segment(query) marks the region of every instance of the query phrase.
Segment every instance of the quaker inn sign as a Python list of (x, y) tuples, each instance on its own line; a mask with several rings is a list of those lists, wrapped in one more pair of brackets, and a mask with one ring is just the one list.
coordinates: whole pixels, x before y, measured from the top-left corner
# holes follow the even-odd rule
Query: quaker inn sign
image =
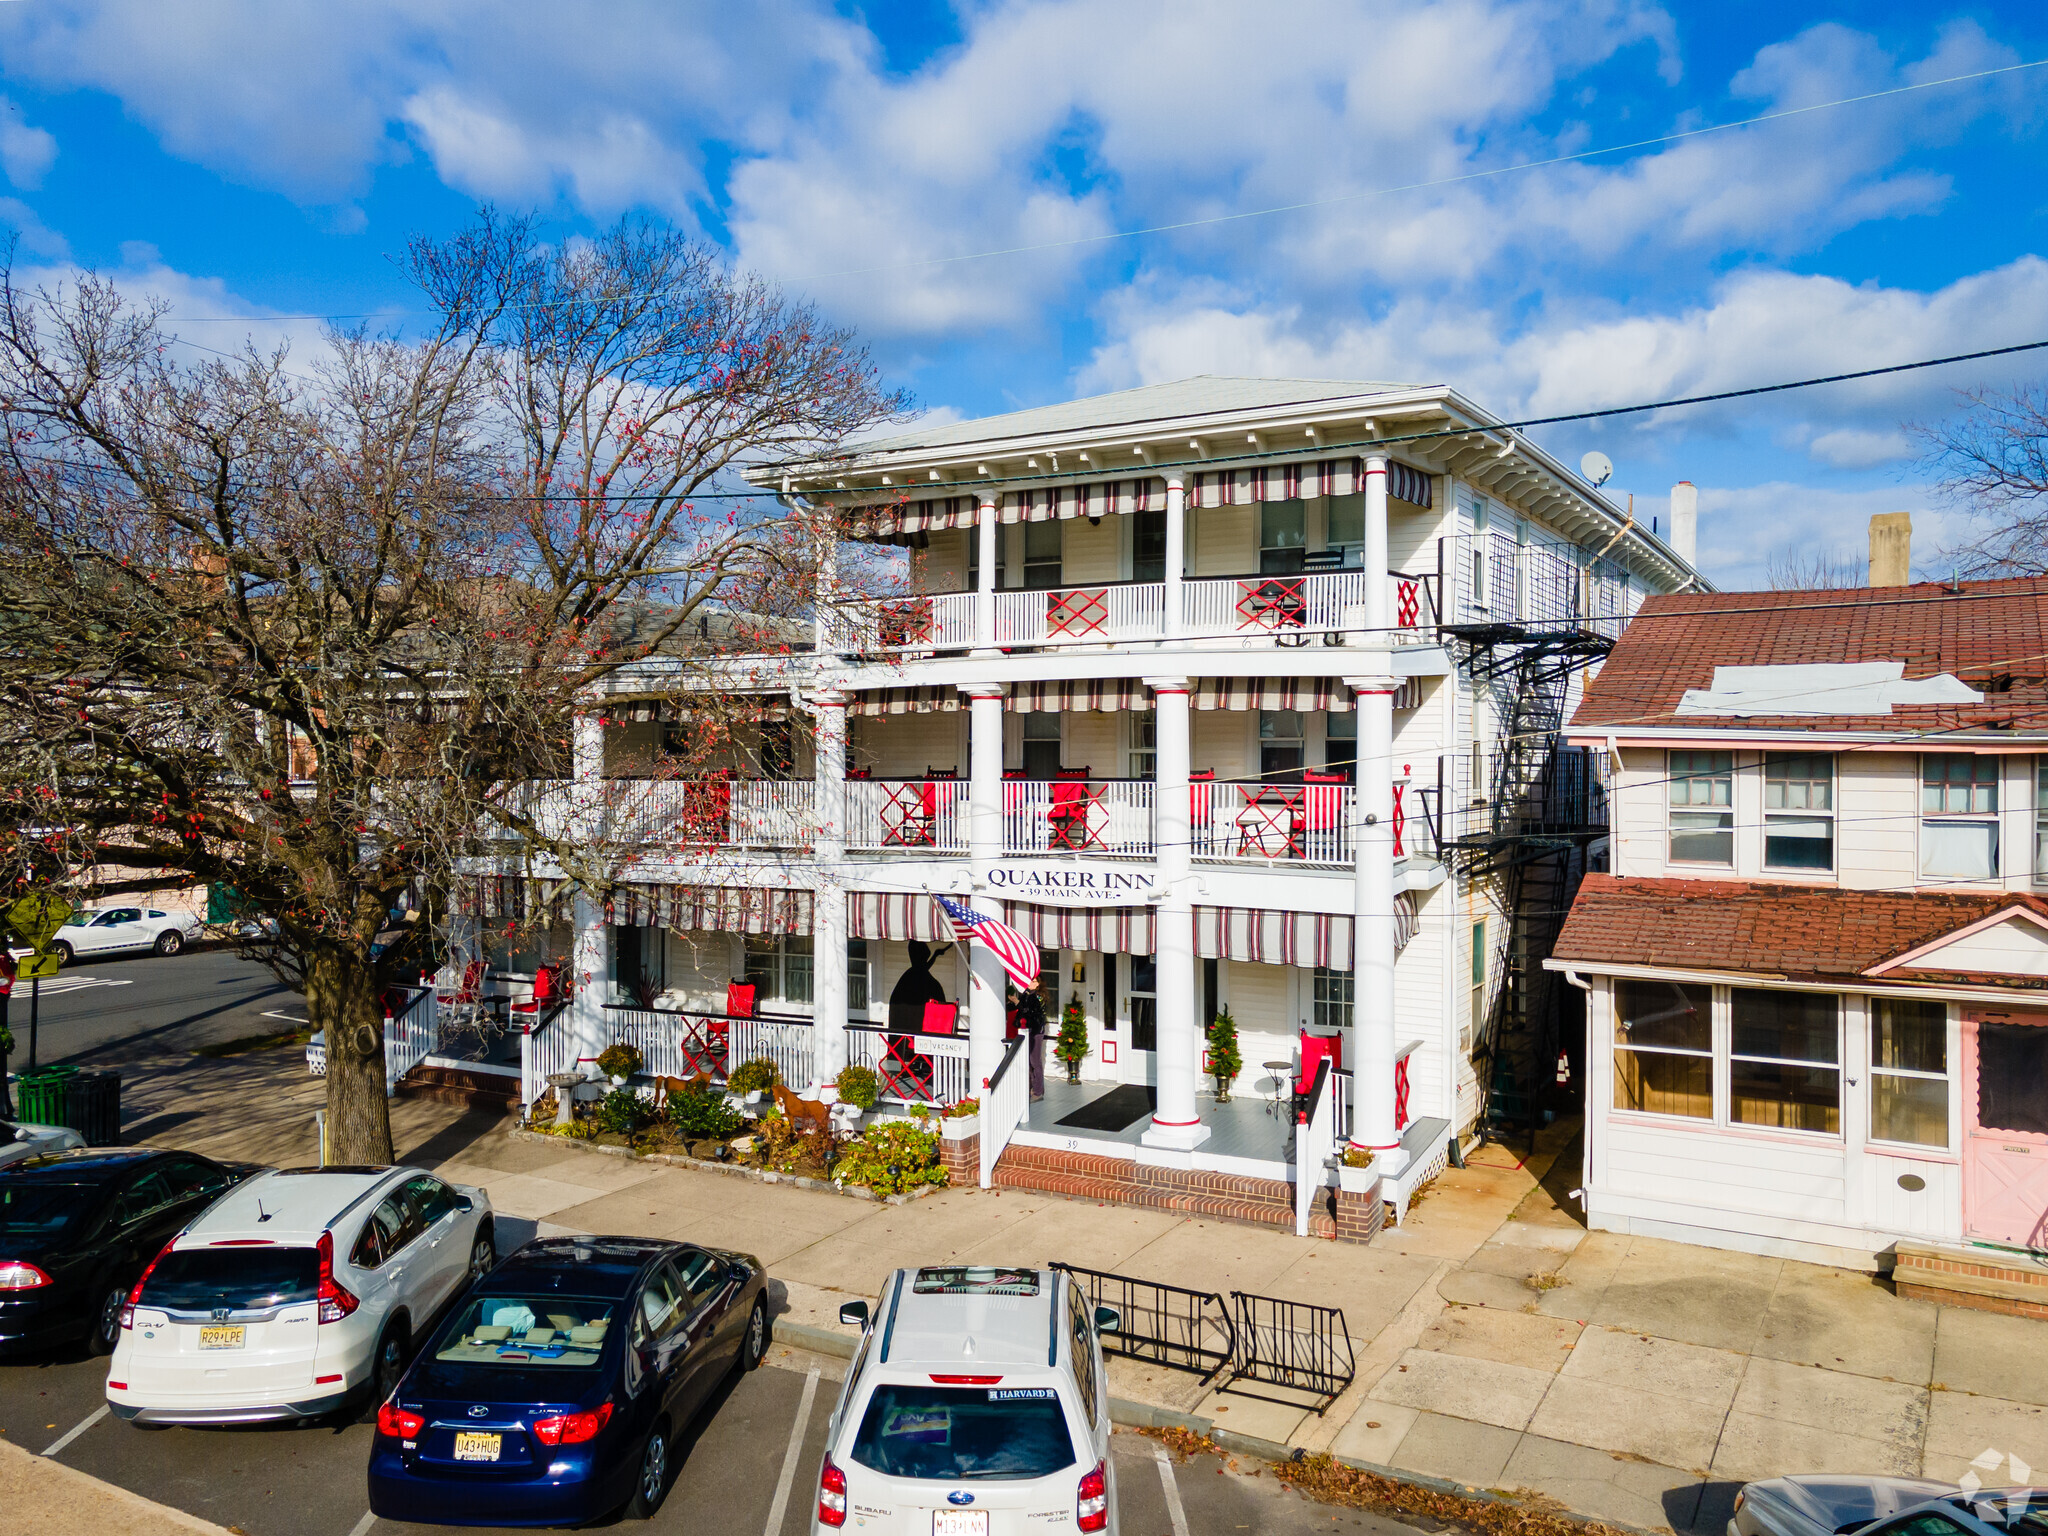
[(1046, 904), (1125, 905), (1144, 901), (1153, 884), (1150, 874), (1108, 866), (1090, 866), (1061, 863), (1006, 862), (997, 864), (988, 874), (987, 885), (991, 894), (1006, 898)]

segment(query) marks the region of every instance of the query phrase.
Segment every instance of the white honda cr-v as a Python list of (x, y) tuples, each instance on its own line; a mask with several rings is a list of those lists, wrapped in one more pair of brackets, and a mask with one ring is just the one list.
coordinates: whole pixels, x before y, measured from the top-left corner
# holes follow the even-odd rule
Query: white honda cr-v
[(495, 1263), (492, 1210), (483, 1190), (446, 1183), (419, 1168), (283, 1169), (249, 1179), (209, 1207), (159, 1252), (128, 1296), (105, 1390), (114, 1414), (141, 1423), (213, 1423), (315, 1418), (362, 1401), (381, 1402), (397, 1385), (412, 1348), (444, 1307)]
[(812, 1529), (819, 1536), (858, 1530), (873, 1536), (1044, 1536), (1062, 1532), (1117, 1532), (1109, 1407), (1097, 1328), (1118, 1326), (1113, 1309), (1091, 1309), (1085, 1295), (1060, 1271), (1026, 1268), (934, 1267), (895, 1272), (884, 1286), (877, 1314), (861, 1301), (843, 1305), (840, 1318), (866, 1329), (828, 1427)]

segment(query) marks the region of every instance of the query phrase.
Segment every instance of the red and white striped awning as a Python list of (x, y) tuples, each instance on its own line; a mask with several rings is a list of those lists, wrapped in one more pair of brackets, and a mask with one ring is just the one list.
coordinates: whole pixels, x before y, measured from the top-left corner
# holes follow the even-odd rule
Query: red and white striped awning
[(516, 876), (476, 876), (459, 881), (452, 895), (456, 911), (479, 918), (523, 922), (530, 918), (551, 923), (568, 921), (572, 903), (566, 880), (546, 880)]
[(1164, 510), (1165, 504), (1165, 481), (1156, 477), (1129, 480), (1069, 485), (1003, 493), (999, 503), (999, 521), (1006, 524), (1047, 521)]
[(620, 926), (660, 926), (676, 932), (707, 931), (755, 934), (810, 934), (814, 926), (814, 899), (810, 890), (789, 888), (698, 887), (667, 885), (635, 884), (617, 887), (608, 908), (609, 921)]
[(959, 711), (963, 706), (963, 696), (957, 686), (944, 687), (923, 686), (863, 690), (854, 694), (848, 706), (849, 716), (872, 717)]
[[(1350, 458), (1197, 472), (1189, 505), (1208, 507), (1359, 494), (1364, 490), (1364, 459)], [(1431, 477), (1396, 461), (1388, 462), (1388, 495), (1427, 509), (1434, 503)]]
[[(1194, 909), (1196, 952), (1202, 958), (1347, 970), (1353, 969), (1355, 920), (1351, 915), (1306, 913), (1271, 910), (1198, 906)], [(1420, 929), (1414, 894), (1403, 891), (1395, 897), (1396, 952), (1405, 947)]]
[(1020, 682), (1014, 685), (1005, 705), (1008, 710), (1019, 713), (1040, 712), (1113, 712), (1150, 710), (1153, 706), (1150, 689), (1135, 679), (1112, 679), (1108, 680)]
[[(1148, 954), (1154, 950), (1153, 910), (1149, 907), (1071, 908), (1003, 902), (1003, 920), (1042, 948)], [(955, 935), (928, 894), (879, 892), (848, 892), (850, 937), (949, 943)]]
[(1251, 710), (1352, 711), (1356, 706), (1352, 689), (1334, 678), (1205, 678), (1196, 682), (1191, 703), (1196, 710)]
[(914, 500), (905, 499), (845, 507), (841, 511), (842, 526), (849, 538), (886, 541), (937, 530), (974, 526), (981, 496), (972, 494)]

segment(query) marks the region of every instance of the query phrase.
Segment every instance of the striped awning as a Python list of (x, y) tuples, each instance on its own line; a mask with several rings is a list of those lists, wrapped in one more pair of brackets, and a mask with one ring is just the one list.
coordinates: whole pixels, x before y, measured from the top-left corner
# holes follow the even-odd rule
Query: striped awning
[(1192, 696), (1192, 707), (1198, 710), (1252, 710), (1351, 711), (1356, 707), (1352, 690), (1336, 678), (1208, 678), (1197, 681)]
[(928, 943), (952, 941), (953, 933), (935, 902), (924, 893), (882, 893), (850, 891), (847, 895), (849, 937), (865, 939), (921, 940)]
[(777, 721), (789, 719), (790, 711), (787, 695), (752, 697), (732, 692), (721, 696), (714, 705), (695, 707), (685, 701), (669, 698), (626, 699), (608, 701), (601, 707), (600, 724), (638, 722), (681, 722), (702, 714), (716, 713), (721, 719), (739, 718), (755, 721)]
[(842, 508), (841, 512), (842, 527), (849, 538), (888, 541), (938, 530), (973, 526), (977, 519), (980, 495), (972, 494), (915, 500), (905, 499)]
[[(1196, 906), (1194, 910), (1197, 956), (1255, 963), (1353, 970), (1355, 920), (1351, 915), (1288, 912), (1275, 910)], [(1398, 954), (1420, 929), (1414, 893), (1402, 892), (1395, 897), (1395, 941)]]
[(1004, 921), (1043, 948), (1130, 954), (1153, 954), (1156, 946), (1153, 907), (1074, 908), (1004, 902)]
[(861, 690), (854, 695), (848, 706), (848, 714), (854, 716), (892, 716), (941, 712), (958, 712), (963, 706), (963, 695), (957, 686), (946, 687), (924, 686)]
[(1014, 712), (1117, 712), (1152, 709), (1151, 692), (1144, 684), (1134, 679), (1112, 679), (1108, 680), (1020, 682), (1014, 686), (1005, 707)]
[(548, 880), (518, 876), (474, 876), (459, 881), (452, 896), (456, 910), (479, 918), (524, 922), (530, 919), (552, 923), (568, 921), (572, 908), (572, 897), (566, 881), (560, 879)]
[(755, 934), (810, 934), (814, 925), (814, 899), (810, 890), (786, 888), (701, 887), (643, 884), (620, 885), (614, 892), (606, 915), (617, 926), (662, 926), (679, 933), (709, 931)]
[[(1195, 475), (1190, 505), (1208, 507), (1358, 494), (1364, 490), (1364, 460), (1357, 457), (1199, 472)], [(1388, 495), (1424, 508), (1433, 506), (1432, 478), (1398, 461), (1388, 462)]]
[(1164, 510), (1165, 504), (1165, 481), (1156, 477), (1051, 487), (1004, 493), (999, 502), (999, 520), (1006, 524), (1047, 521)]

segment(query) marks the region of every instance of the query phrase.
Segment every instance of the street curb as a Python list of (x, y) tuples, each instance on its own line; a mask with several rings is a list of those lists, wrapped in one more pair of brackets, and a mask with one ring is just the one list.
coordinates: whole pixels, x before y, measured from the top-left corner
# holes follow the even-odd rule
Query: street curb
[(759, 1183), (784, 1185), (898, 1207), (928, 1197), (949, 1186), (925, 1186), (909, 1193), (882, 1197), (859, 1185), (846, 1186), (830, 1181), (730, 1164), (706, 1161), (680, 1154), (638, 1152), (629, 1147), (601, 1145), (514, 1127), (504, 1133), (513, 1139), (654, 1164), (680, 1167), (747, 1179)]
[(90, 1529), (104, 1536), (159, 1536), (168, 1532), (182, 1532), (189, 1536), (230, 1536), (228, 1528), (32, 1452), (10, 1440), (0, 1439), (0, 1507), (42, 1510), (50, 1528)]

